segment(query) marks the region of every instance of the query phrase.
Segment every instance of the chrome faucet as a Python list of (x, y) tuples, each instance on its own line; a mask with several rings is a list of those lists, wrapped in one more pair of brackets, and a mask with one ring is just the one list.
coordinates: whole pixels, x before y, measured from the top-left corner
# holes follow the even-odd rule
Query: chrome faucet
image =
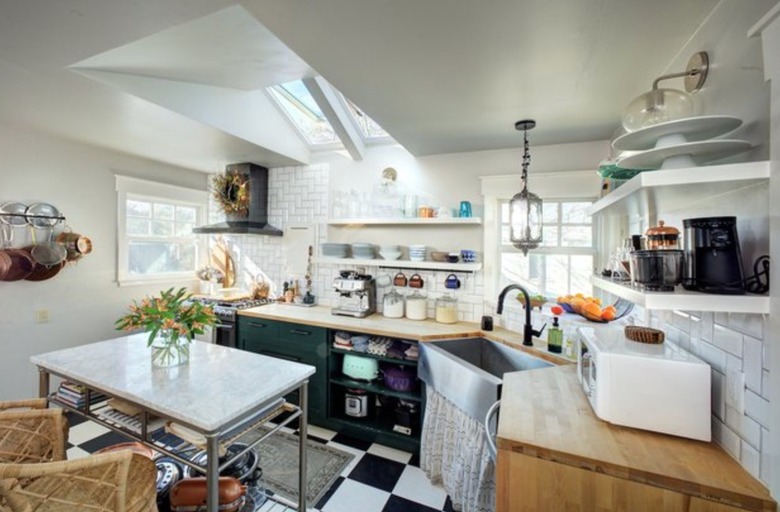
[(546, 322), (539, 331), (534, 330), (531, 321), (531, 311), (532, 309), (529, 295), (525, 288), (517, 284), (509, 284), (499, 293), (496, 313), (501, 316), (503, 309), (503, 303), (507, 292), (513, 289), (517, 289), (523, 294), (525, 301), (525, 316), (526, 316), (523, 334), (523, 345), (528, 346), (533, 346), (532, 338), (535, 336), (540, 336), (546, 327)]

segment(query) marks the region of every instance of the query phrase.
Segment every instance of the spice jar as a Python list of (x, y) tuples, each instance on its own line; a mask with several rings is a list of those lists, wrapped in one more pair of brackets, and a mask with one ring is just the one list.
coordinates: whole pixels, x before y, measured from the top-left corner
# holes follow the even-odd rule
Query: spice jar
[(402, 295), (398, 293), (395, 289), (392, 289), (384, 295), (383, 304), (383, 316), (390, 318), (402, 318), (404, 315), (404, 300)]
[(651, 227), (646, 231), (647, 249), (679, 249), (679, 237), (680, 233), (677, 228), (665, 226), (664, 220), (659, 220), (657, 227)]
[(412, 294), (406, 296), (405, 313), (406, 318), (416, 320), (425, 320), (427, 317), (427, 299), (416, 289)]
[(448, 294), (446, 294), (436, 299), (435, 306), (435, 320), (440, 323), (450, 324), (458, 322), (458, 300)]

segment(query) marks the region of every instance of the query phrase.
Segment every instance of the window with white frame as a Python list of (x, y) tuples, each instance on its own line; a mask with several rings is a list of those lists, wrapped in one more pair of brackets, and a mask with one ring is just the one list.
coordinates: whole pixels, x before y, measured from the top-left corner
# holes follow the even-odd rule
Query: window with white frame
[(527, 256), (513, 247), (510, 240), (509, 209), (508, 201), (501, 201), (500, 208), (500, 266), (499, 287), (512, 283), (518, 283), (527, 288), (530, 293), (553, 297), (581, 292), (589, 295), (592, 291), (590, 279), (594, 266), (594, 256), (596, 252), (594, 240), (594, 226), (588, 210), (594, 201), (589, 199), (543, 199), (543, 243), (539, 248), (529, 252)]
[(118, 254), (117, 277), (120, 284), (133, 284), (152, 281), (192, 280), (195, 272), (202, 265), (203, 255), (198, 236), (192, 233), (193, 228), (204, 223), (207, 200), (207, 192), (122, 176), (116, 176), (116, 185), (118, 196)]

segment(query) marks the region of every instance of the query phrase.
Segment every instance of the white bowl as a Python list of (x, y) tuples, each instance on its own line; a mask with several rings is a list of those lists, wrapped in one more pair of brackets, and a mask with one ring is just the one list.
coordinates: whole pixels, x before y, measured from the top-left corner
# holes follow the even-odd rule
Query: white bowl
[(401, 257), (401, 251), (390, 251), (380, 250), (379, 254), (383, 259), (388, 260), (395, 260)]

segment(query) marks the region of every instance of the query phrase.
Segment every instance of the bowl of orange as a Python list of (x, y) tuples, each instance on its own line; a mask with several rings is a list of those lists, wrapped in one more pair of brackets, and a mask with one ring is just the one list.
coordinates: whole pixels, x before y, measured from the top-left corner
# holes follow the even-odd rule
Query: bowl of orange
[(569, 312), (576, 313), (590, 321), (594, 322), (605, 323), (621, 318), (630, 312), (633, 308), (633, 303), (620, 299), (613, 305), (602, 306), (601, 300), (597, 298), (583, 295), (584, 294), (577, 294), (558, 297), (557, 301), (559, 305)]

